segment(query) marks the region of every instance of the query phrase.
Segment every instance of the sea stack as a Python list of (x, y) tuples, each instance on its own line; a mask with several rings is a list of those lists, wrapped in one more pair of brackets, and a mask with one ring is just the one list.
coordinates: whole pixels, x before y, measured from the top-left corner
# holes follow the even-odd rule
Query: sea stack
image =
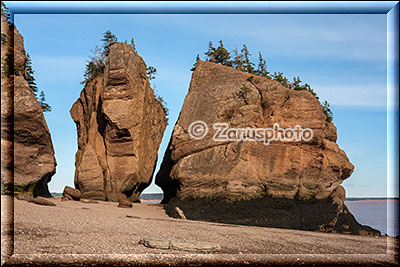
[[(287, 88), (276, 81), (240, 71), (230, 67), (208, 62), (198, 61), (178, 120), (176, 124), (160, 169), (156, 177), (156, 183), (165, 192), (163, 201), (169, 214), (178, 206), (188, 219), (239, 224), (357, 234), (379, 234), (378, 231), (359, 225), (344, 204), (345, 192), (341, 183), (351, 175), (354, 168), (344, 152), (336, 144), (337, 134), (335, 125), (327, 119), (319, 100), (306, 90), (298, 91)], [(304, 129), (311, 129), (313, 133), (312, 139), (307, 141), (302, 140), (294, 142), (272, 141), (268, 145), (258, 141), (213, 141), (215, 123), (227, 123), (230, 128), (272, 128), (274, 124), (279, 124), (280, 129), (293, 128), (297, 125)], [(208, 133), (202, 138), (192, 138), (189, 134), (191, 124), (196, 121), (203, 121), (208, 127)]]
[(54, 151), (50, 133), (43, 114), (42, 108), (27, 81), (27, 71), (26, 66), (27, 58), (24, 46), (23, 38), (14, 25), (9, 22), (2, 14), (1, 19), (1, 31), (2, 35), (1, 56), (2, 75), (1, 82), (1, 192), (7, 194), (17, 194), (21, 193), (35, 196), (51, 197), (47, 184), (55, 173), (57, 164), (54, 155)]
[(156, 99), (146, 74), (146, 64), (130, 45), (116, 43), (111, 46), (104, 73), (87, 83), (81, 93), (79, 98), (72, 107), (70, 113), (77, 127), (78, 139), (78, 150), (76, 154), (75, 187), (81, 191), (83, 198), (112, 201), (117, 201), (124, 199), (134, 202), (139, 202), (140, 193), (150, 184), (157, 159), (157, 153), (166, 125), (166, 115), (160, 102)]

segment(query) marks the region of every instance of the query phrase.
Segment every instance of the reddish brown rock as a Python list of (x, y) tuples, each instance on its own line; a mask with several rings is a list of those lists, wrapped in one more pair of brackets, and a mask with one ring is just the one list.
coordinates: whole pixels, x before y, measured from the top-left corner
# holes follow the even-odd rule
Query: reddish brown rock
[(81, 191), (83, 198), (113, 201), (117, 201), (124, 194), (130, 201), (139, 202), (140, 193), (150, 184), (157, 159), (157, 153), (166, 125), (166, 117), (161, 104), (157, 100), (146, 76), (146, 65), (142, 58), (128, 45), (118, 43), (113, 45), (107, 60), (104, 74), (89, 82), (82, 91), (80, 97), (73, 105), (70, 112), (73, 119), (77, 126), (78, 136), (78, 149), (76, 156), (75, 187)]
[[(169, 203), (166, 211), (172, 214), (175, 207), (182, 209), (186, 218), (233, 223), (312, 230), (320, 230), (332, 225), (336, 229), (337, 218), (343, 210), (344, 193), (339, 185), (352, 174), (354, 168), (345, 154), (336, 143), (336, 128), (332, 122), (327, 121), (320, 103), (312, 94), (306, 91), (298, 91), (286, 88), (276, 81), (239, 71), (231, 67), (199, 61), (193, 74), (190, 86), (160, 169), (156, 177), (156, 182), (164, 191), (163, 204)], [(273, 141), (267, 145), (259, 141), (229, 141), (219, 142), (212, 140), (215, 133), (213, 123), (228, 123), (230, 128), (272, 128), (276, 122), (280, 128), (293, 128), (297, 125), (304, 129), (309, 127), (313, 132), (313, 138), (309, 141), (289, 142)], [(200, 120), (207, 124), (209, 131), (203, 139), (192, 139), (188, 133), (190, 124)]]
[[(18, 30), (2, 17), (1, 26), (2, 38), (5, 33), (5, 44), (1, 46), (1, 62), (2, 68), (1, 91), (1, 171), (2, 175), (1, 184), (2, 193), (18, 193), (22, 192), (35, 196), (40, 196), (51, 197), (47, 184), (56, 171), (56, 163), (52, 141), (41, 107), (31, 90), (26, 79), (26, 72), (25, 63), (27, 59), (23, 42), (23, 37), (19, 34)], [(13, 73), (6, 74), (5, 69), (14, 69)]]
[(33, 199), (32, 195), (24, 193), (19, 193), (16, 198), (19, 200), (29, 201)]
[(34, 203), (38, 205), (51, 206), (56, 206), (56, 204), (50, 200), (46, 198), (42, 197), (38, 197), (34, 198), (28, 201)]
[(80, 200), (81, 196), (81, 192), (77, 189), (67, 186), (66, 185), (63, 192), (63, 196), (65, 197), (69, 197), (74, 200)]
[(126, 200), (120, 200), (118, 206), (116, 207), (125, 208), (132, 208), (133, 205), (130, 201)]

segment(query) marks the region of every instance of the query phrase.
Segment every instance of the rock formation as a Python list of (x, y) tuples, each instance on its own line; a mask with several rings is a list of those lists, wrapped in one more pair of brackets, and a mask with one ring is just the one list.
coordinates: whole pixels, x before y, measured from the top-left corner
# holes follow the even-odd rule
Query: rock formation
[(82, 198), (113, 201), (117, 201), (127, 197), (130, 201), (139, 202), (140, 193), (150, 184), (157, 159), (157, 153), (166, 125), (166, 117), (161, 104), (155, 97), (146, 75), (146, 65), (142, 58), (128, 45), (118, 43), (111, 46), (104, 73), (86, 84), (79, 98), (72, 107), (70, 113), (77, 126), (78, 138), (78, 150), (76, 154), (75, 187), (82, 192)]
[[(233, 68), (208, 62), (198, 61), (191, 83), (159, 172), (156, 177), (156, 183), (165, 191), (162, 203), (167, 204), (167, 212), (172, 214), (176, 206), (182, 209), (186, 218), (219, 222), (311, 230), (349, 232), (357, 235), (363, 228), (355, 220), (344, 204), (345, 191), (340, 184), (353, 173), (353, 167), (346, 155), (336, 144), (336, 128), (332, 122), (328, 122), (319, 101), (307, 91), (298, 91), (286, 88), (276, 81), (242, 72)], [(309, 141), (290, 142), (272, 141), (267, 145), (262, 142), (252, 141), (213, 141), (214, 132), (213, 123), (228, 123), (230, 128), (271, 128), (277, 122), (282, 129), (298, 126), (313, 130), (313, 138)], [(203, 139), (192, 139), (188, 133), (191, 123), (199, 120), (206, 122), (209, 132)], [(377, 233), (370, 229), (369, 233)]]
[(75, 200), (79, 201), (81, 197), (81, 192), (77, 189), (67, 186), (65, 186), (63, 193), (62, 192), (64, 198), (68, 200)]
[(26, 193), (38, 196), (51, 197), (47, 185), (56, 171), (56, 162), (51, 137), (40, 105), (31, 90), (26, 79), (26, 72), (25, 63), (27, 59), (23, 42), (23, 38), (16, 28), (12, 25), (2, 15), (1, 22), (2, 43), (1, 50), (2, 73), (1, 86), (1, 180), (1, 187), (2, 193)]

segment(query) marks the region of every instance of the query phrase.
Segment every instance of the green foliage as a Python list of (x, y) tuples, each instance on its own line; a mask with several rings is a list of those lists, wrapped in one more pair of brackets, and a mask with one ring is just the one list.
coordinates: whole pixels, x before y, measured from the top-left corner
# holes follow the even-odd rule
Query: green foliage
[(323, 110), (326, 117), (326, 121), (329, 122), (331, 122), (333, 119), (333, 114), (330, 108), (330, 105), (326, 99), (322, 105)]
[(300, 77), (294, 77), (293, 79), (292, 88), (290, 89), (299, 90), (304, 90), (301, 85), (300, 85), (302, 81), (301, 82)]
[(243, 45), (243, 49), (242, 47), (241, 52), (243, 59), (243, 70), (248, 73), (255, 73), (254, 64), (250, 59), (251, 54), (250, 53), (248, 50), (246, 45)]
[(289, 86), (289, 82), (287, 78), (284, 75), (283, 77), (283, 73), (279, 72), (274, 72), (273, 76), (272, 74), (272, 79), (279, 82), (284, 86), (287, 87)]
[[(319, 98), (313, 88), (307, 83), (302, 84), (300, 77), (294, 77), (292, 82), (280, 72), (275, 72), (272, 76), (267, 70), (266, 60), (262, 56), (261, 51), (259, 53), (257, 69), (255, 69), (255, 65), (250, 58), (251, 55), (246, 45), (239, 51), (237, 47), (230, 53), (224, 48), (222, 41), (219, 41), (219, 47), (215, 48), (210, 40), (207, 52), (203, 53), (207, 56), (207, 61), (233, 67), (238, 70), (256, 75), (277, 81), (284, 86), (290, 89), (297, 90), (305, 90), (312, 94), (317, 100)], [(326, 100), (322, 105), (328, 122), (332, 121), (333, 116), (328, 103)], [(238, 96), (244, 100), (248, 105), (247, 94), (249, 90), (244, 84), (240, 89)], [(252, 75), (246, 80), (257, 86), (257, 80), (254, 80)], [(191, 70), (195, 70), (196, 63)], [(199, 56), (196, 57), (196, 62), (199, 60)], [(232, 53), (232, 60), (230, 56)]]
[(167, 104), (165, 100), (159, 95), (156, 95), (156, 99), (160, 104), (162, 108), (167, 120), (167, 125), (168, 123), (169, 109), (167, 108)]
[(147, 66), (146, 73), (147, 76), (150, 81), (154, 79), (155, 79), (155, 75), (157, 74), (157, 69), (155, 67), (149, 66), (148, 68)]
[(10, 19), (10, 14), (8, 9), (5, 5), (3, 1), (1, 3), (1, 16), (6, 18), (8, 22)]
[(222, 40), (221, 41), (220, 39), (218, 48), (215, 51), (215, 56), (214, 54), (215, 62), (216, 63), (230, 66), (232, 65), (232, 61), (230, 61), (230, 53), (224, 48)]
[(132, 37), (131, 42), (130, 44), (134, 51), (137, 52), (136, 49), (136, 47), (134, 41), (134, 37), (133, 39)]
[(251, 91), (250, 87), (249, 89), (244, 83), (240, 89), (242, 91), (247, 93)]
[[(101, 40), (103, 43), (101, 47), (97, 47), (92, 51), (92, 56), (90, 58), (85, 67), (84, 80), (80, 83), (85, 85), (92, 80), (98, 76), (104, 73), (106, 60), (109, 55), (111, 46), (116, 43), (120, 43), (116, 35), (109, 31), (104, 32)], [(136, 53), (136, 46), (135, 48), (134, 38), (132, 38), (130, 44)], [(149, 79), (154, 79), (154, 71)], [(127, 39), (122, 43), (128, 44)], [(154, 67), (148, 67), (153, 68), (150, 72), (156, 70)], [(149, 69), (147, 71), (149, 72)]]
[(204, 53), (207, 57), (207, 61), (211, 62), (215, 62), (215, 50), (216, 50), (213, 46), (213, 45), (212, 41), (209, 41), (208, 50)]
[(107, 31), (103, 34), (103, 38), (101, 40), (103, 43), (103, 51), (105, 59), (107, 56), (108, 58), (108, 56), (110, 52), (110, 47), (118, 41), (117, 37), (113, 34), (112, 35), (111, 31)]
[(234, 57), (232, 61), (232, 66), (237, 69), (243, 71), (244, 71), (243, 65), (244, 63), (243, 55), (240, 53), (239, 52), (237, 46), (236, 46), (232, 53)]
[(194, 71), (196, 69), (197, 63), (200, 59), (199, 54), (197, 54), (195, 64), (194, 62), (192, 69), (191, 67), (191, 71)]
[(207, 61), (219, 64), (231, 66), (232, 65), (232, 61), (230, 61), (230, 53), (224, 48), (222, 40), (219, 41), (219, 45), (217, 48), (213, 47), (213, 44), (210, 40), (208, 51), (204, 54), (208, 57)]
[(51, 107), (46, 101), (45, 95), (43, 91), (41, 91), (39, 97), (37, 95), (38, 90), (34, 76), (34, 71), (32, 65), (31, 58), (29, 54), (27, 54), (27, 59), (24, 64), (25, 75), (25, 79), (26, 79), (31, 90), (34, 94), (38, 101), (41, 106), (43, 112), (49, 112), (53, 109)]
[(261, 52), (259, 52), (259, 59), (258, 68), (255, 73), (260, 76), (262, 77), (266, 77), (270, 78), (269, 73), (267, 70), (266, 65), (266, 61), (267, 60), (263, 59)]
[(109, 31), (103, 33), (103, 38), (100, 40), (103, 42), (103, 46), (100, 48), (96, 47), (92, 52), (93, 55), (90, 58), (85, 67), (84, 80), (80, 83), (85, 85), (89, 82), (101, 74), (104, 73), (105, 65), (106, 60), (109, 54), (111, 45), (117, 43), (117, 37)]
[(25, 62), (25, 77), (30, 87), (32, 92), (37, 96), (37, 93), (38, 89), (36, 85), (36, 81), (34, 77), (34, 71), (32, 67), (31, 57), (30, 56), (28, 52), (27, 56), (27, 60)]
[(43, 112), (48, 112), (52, 111), (52, 108), (46, 103), (46, 99), (43, 91), (41, 91), (39, 96), (38, 101), (41, 106)]
[(86, 84), (90, 81), (94, 79), (98, 76), (102, 74), (104, 72), (105, 64), (103, 61), (88, 61), (88, 62), (85, 67), (84, 77), (85, 77), (84, 81), (81, 82), (81, 84)]

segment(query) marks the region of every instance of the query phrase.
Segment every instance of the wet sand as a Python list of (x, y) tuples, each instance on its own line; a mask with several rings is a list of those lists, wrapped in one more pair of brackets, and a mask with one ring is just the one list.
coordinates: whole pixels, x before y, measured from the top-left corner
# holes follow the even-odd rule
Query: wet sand
[[(60, 197), (53, 197), (52, 201), (56, 203), (55, 207), (39, 205), (7, 196), (2, 196), (2, 255), (13, 254), (9, 259), (2, 257), (2, 262), (12, 265), (25, 264), (56, 263), (70, 265), (90, 264), (99, 265), (107, 264), (118, 265), (127, 265), (160, 264), (166, 262), (173, 264), (242, 264), (310, 263), (361, 264), (390, 265), (397, 262), (398, 239), (390, 237), (369, 237), (249, 226), (234, 225), (174, 219), (167, 216), (160, 204), (133, 204), (133, 208), (117, 208), (118, 203), (99, 201), (98, 204), (73, 201), (62, 202)], [(193, 254), (177, 250), (148, 248), (139, 243), (140, 238), (168, 238), (216, 243), (222, 247), (218, 254)], [(14, 228), (7, 227), (7, 220), (11, 218), (14, 212)], [(14, 243), (14, 252), (6, 248)]]

